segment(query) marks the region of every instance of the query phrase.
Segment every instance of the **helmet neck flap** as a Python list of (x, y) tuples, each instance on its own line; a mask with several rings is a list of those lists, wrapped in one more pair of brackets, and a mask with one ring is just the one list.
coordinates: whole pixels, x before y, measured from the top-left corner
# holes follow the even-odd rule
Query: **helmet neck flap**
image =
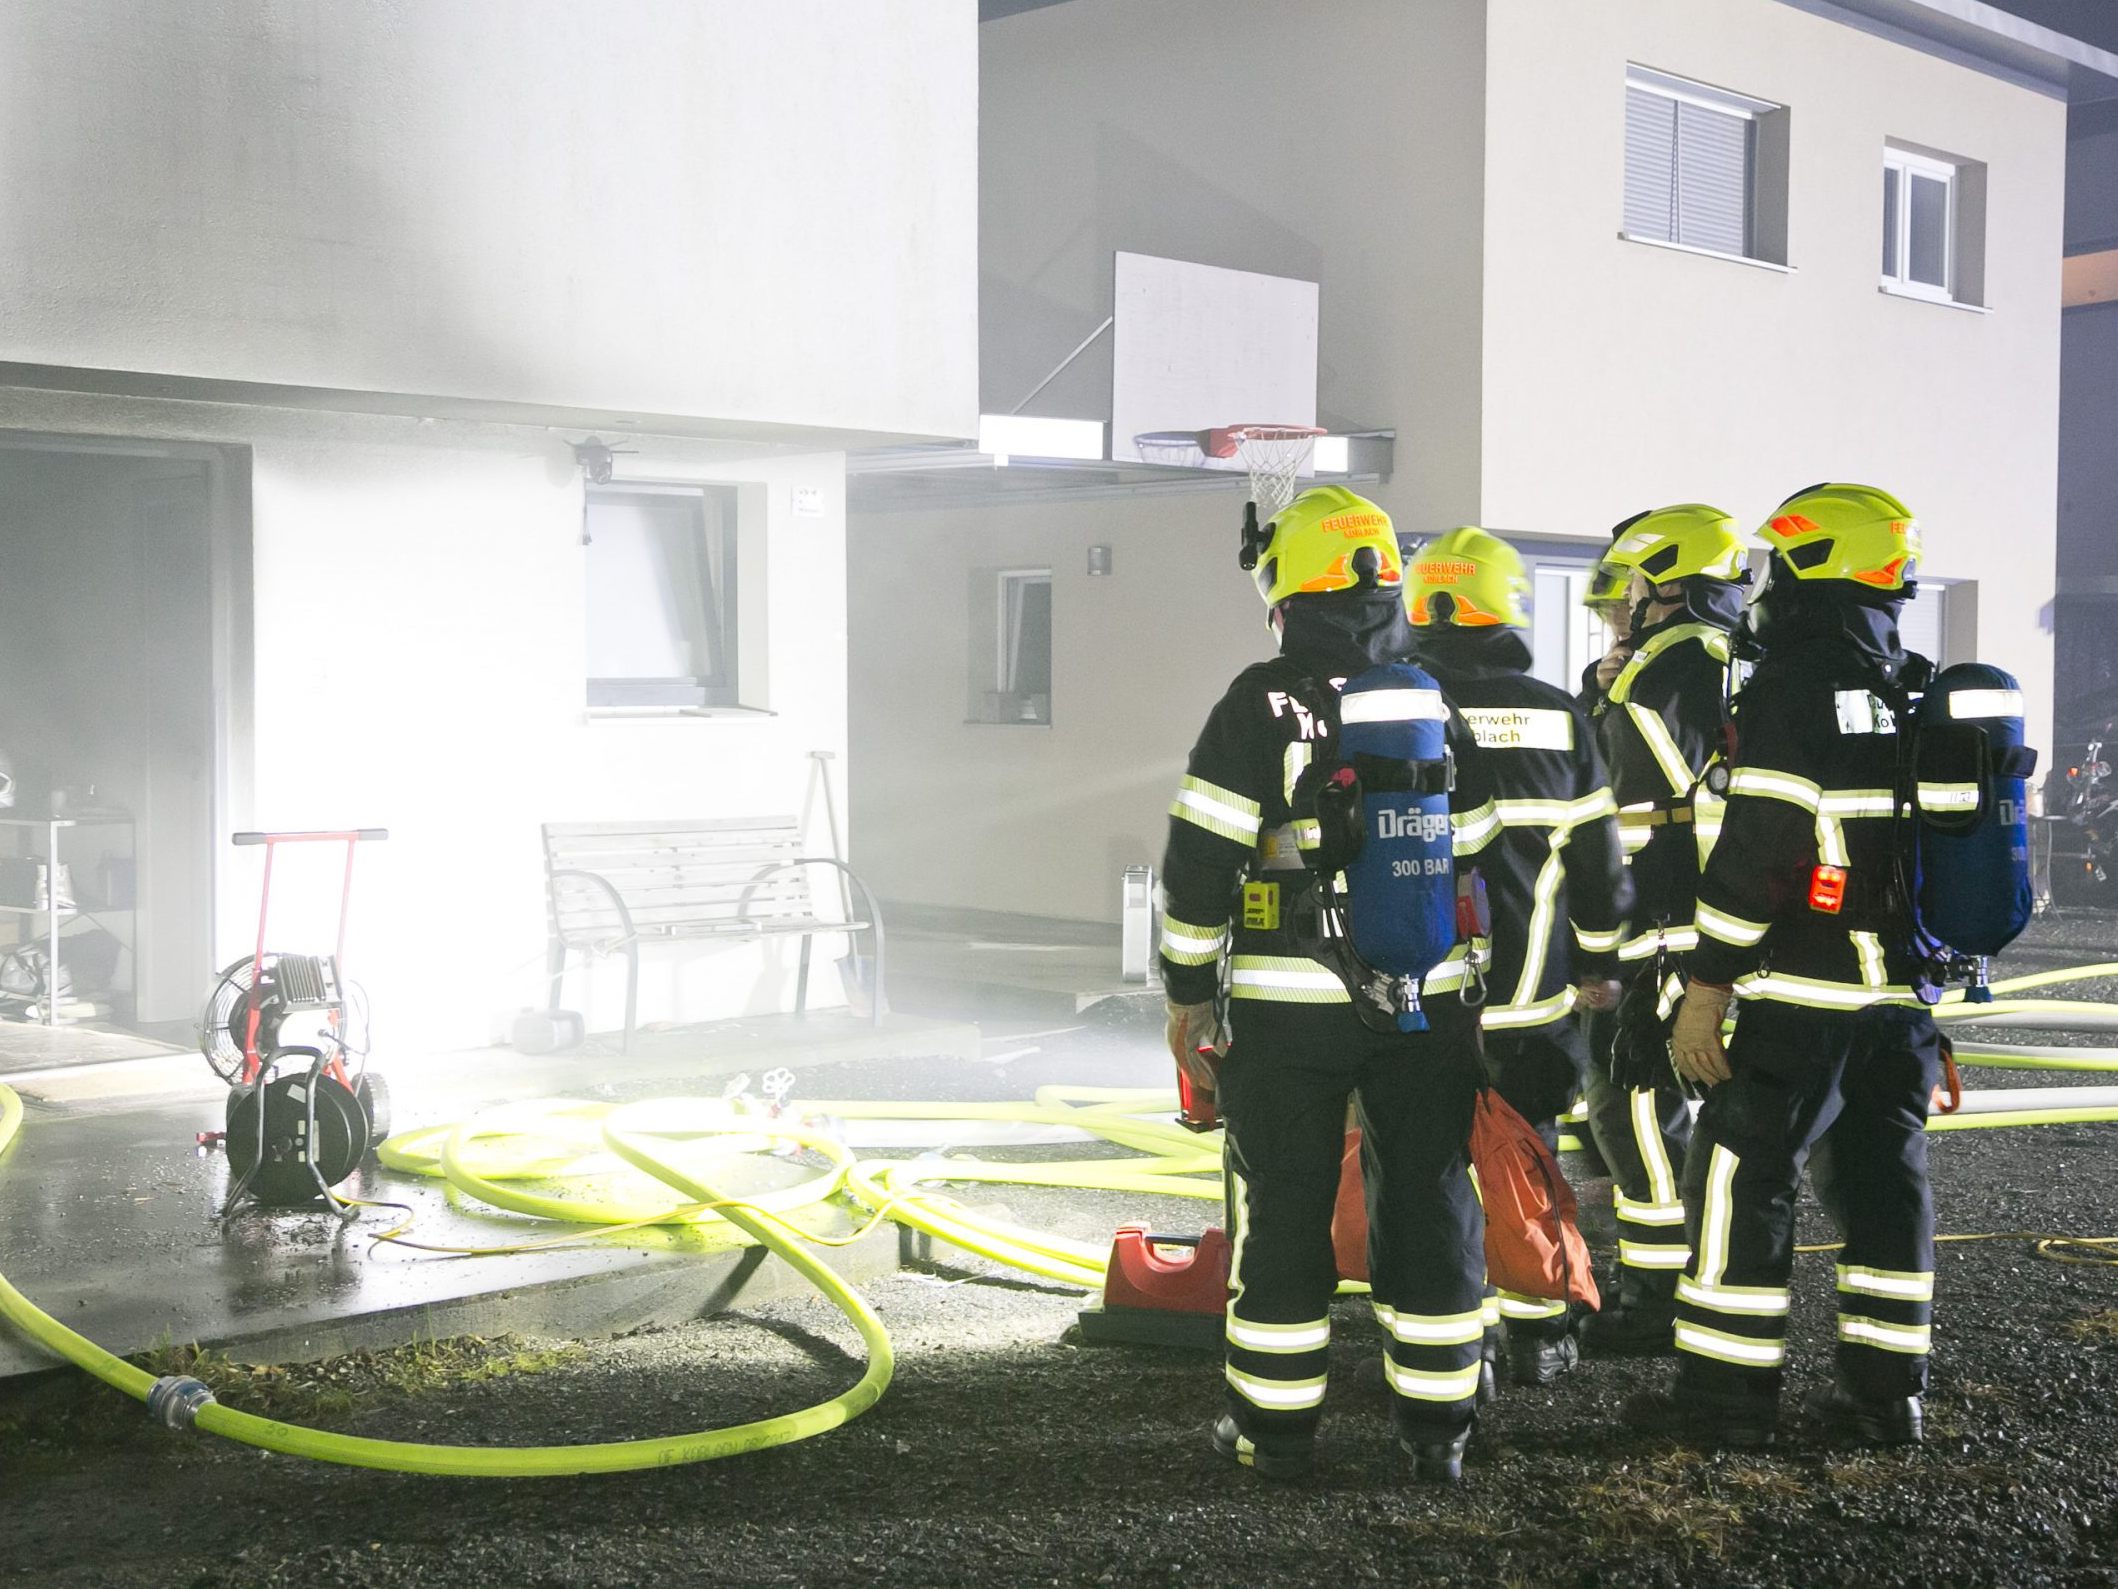
[(1898, 630), (1898, 618), (1905, 601), (1914, 593), (1911, 583), (1896, 591), (1873, 590), (1841, 581), (1803, 581), (1776, 557), (1766, 583), (1745, 613), (1736, 635), (1740, 651), (1752, 657), (1779, 660), (1805, 646), (1819, 643), (1845, 646), (1888, 681), (1894, 681), (1902, 670), (1906, 655)]
[(1523, 630), (1507, 627), (1462, 629), (1449, 625), (1434, 625), (1416, 630), (1417, 657), (1430, 660), (1441, 669), (1517, 674), (1530, 672), (1534, 659)]
[(1297, 595), (1283, 601), (1277, 609), (1281, 655), (1321, 677), (1348, 676), (1374, 664), (1402, 659), (1413, 650), (1414, 638), (1400, 590), (1393, 586), (1330, 593)]

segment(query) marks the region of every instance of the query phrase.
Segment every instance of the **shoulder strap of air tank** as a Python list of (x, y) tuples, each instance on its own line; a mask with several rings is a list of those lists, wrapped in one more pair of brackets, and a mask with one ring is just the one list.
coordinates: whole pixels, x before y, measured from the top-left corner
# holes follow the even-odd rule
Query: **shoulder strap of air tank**
[(1933, 944), (1920, 923), (1915, 883), (1918, 873), (1918, 701), (1912, 681), (1922, 690), (1932, 682), (1935, 669), (1923, 658), (1917, 658), (1920, 666), (1871, 683), (1868, 688), (1889, 710), (1896, 725), (1894, 780), (1891, 820), (1889, 897), (1891, 908), (1909, 934), (1914, 955), (1923, 961), (1931, 960)]

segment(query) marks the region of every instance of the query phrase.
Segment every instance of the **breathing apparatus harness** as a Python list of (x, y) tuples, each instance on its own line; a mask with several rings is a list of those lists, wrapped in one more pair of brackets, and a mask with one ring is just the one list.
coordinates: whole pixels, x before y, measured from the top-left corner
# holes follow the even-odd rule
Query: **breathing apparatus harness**
[[(1421, 1005), (1421, 982), (1460, 943), (1466, 944), (1461, 999), (1468, 1008), (1483, 1005), (1485, 994), (1476, 941), (1491, 936), (1483, 880), (1473, 868), (1456, 873), (1449, 799), (1458, 782), (1455, 758), (1445, 739), (1448, 710), (1435, 681), (1415, 666), (1385, 661), (1328, 683), (1304, 673), (1289, 691), (1318, 726), (1317, 744), (1339, 744), (1304, 767), (1288, 792), (1294, 822), (1268, 835), (1243, 887), (1241, 918), (1246, 928), (1275, 934), (1285, 952), (1318, 962), (1344, 986), (1363, 1025), (1382, 1034), (1420, 1032), (1429, 1026)], [(1314, 843), (1304, 846), (1295, 837), (1306, 816), (1313, 825)]]
[[(1420, 1005), (1421, 982), (1461, 941), (1472, 949), (1491, 932), (1483, 879), (1474, 868), (1456, 870), (1449, 796), (1456, 786), (1456, 761), (1446, 742), (1447, 706), (1433, 677), (1410, 664), (1383, 662), (1345, 681), (1321, 720), (1338, 719), (1339, 755), (1312, 763), (1296, 782), (1294, 805), (1314, 809), (1319, 843), (1306, 854), (1302, 884), (1287, 913), (1288, 929), (1300, 952), (1330, 968), (1348, 990), (1356, 1015), (1370, 1030), (1387, 1033), (1423, 1032), (1429, 1025)], [(1475, 952), (1466, 952), (1462, 1003), (1481, 1006), (1486, 995)]]
[[(1435, 678), (1413, 664), (1385, 660), (1352, 667), (1349, 676), (1320, 680), (1306, 668), (1291, 691), (1319, 730), (1313, 744), (1337, 747), (1305, 765), (1288, 792), (1291, 809), (1313, 815), (1317, 842), (1306, 849), (1286, 829), (1285, 844), (1299, 853), (1298, 862), (1267, 843), (1265, 866), (1288, 879), (1254, 877), (1244, 885), (1242, 920), (1248, 928), (1281, 933), (1290, 951), (1328, 967), (1345, 988), (1362, 1025), (1381, 1033), (1414, 1033), (1429, 1028), (1420, 1004), (1422, 979), (1465, 942), (1462, 1002), (1476, 1008), (1485, 998), (1475, 941), (1491, 936), (1483, 880), (1474, 869), (1455, 867), (1450, 799), (1458, 773), (1446, 736), (1451, 712)], [(1313, 630), (1310, 650), (1355, 664), (1389, 641), (1379, 632), (1354, 625), (1327, 643)], [(1302, 619), (1292, 604), (1282, 618), (1283, 641)], [(1372, 570), (1357, 565), (1363, 591), (1372, 590)]]
[[(1889, 859), (1883, 876), (1870, 882), (1848, 866), (1820, 861), (1813, 869), (1805, 900), (1810, 911), (1902, 936), (1916, 965), (1913, 990), (1923, 1004), (1937, 1004), (1949, 983), (1964, 983), (1967, 1003), (1991, 1002), (1989, 961), (2020, 934), (2033, 912), (2026, 818), (2027, 783), (2038, 757), (2023, 741), (2022, 695), (2014, 676), (1983, 663), (1965, 663), (1940, 670), (1918, 653), (1905, 652), (1899, 667), (1871, 658), (1865, 680), (1838, 693), (1840, 732), (1888, 732), (1895, 736)], [(1802, 604), (1798, 583), (1776, 569), (1737, 632), (1738, 653), (1761, 657), (1785, 627), (1816, 634), (1830, 606)], [(1893, 592), (1888, 601), (1853, 598), (1860, 607), (1888, 607), (1910, 598), (1910, 581), (1903, 596)]]

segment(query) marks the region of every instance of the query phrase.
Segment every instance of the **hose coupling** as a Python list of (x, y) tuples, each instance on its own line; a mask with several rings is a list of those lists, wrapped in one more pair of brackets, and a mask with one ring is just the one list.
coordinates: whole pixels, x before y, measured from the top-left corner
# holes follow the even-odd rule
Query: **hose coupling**
[(194, 1426), (199, 1410), (216, 1400), (213, 1392), (205, 1383), (192, 1376), (163, 1376), (154, 1383), (147, 1399), (147, 1408), (150, 1416), (172, 1429), (186, 1429)]

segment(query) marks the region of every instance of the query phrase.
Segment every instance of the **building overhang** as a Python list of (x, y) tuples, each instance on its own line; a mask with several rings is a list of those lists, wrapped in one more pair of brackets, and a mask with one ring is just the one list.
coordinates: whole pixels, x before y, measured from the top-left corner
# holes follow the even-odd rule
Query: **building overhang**
[(1781, 0), (1785, 4), (2072, 103), (2118, 97), (2118, 56), (1979, 0)]
[(846, 452), (900, 445), (949, 445), (954, 438), (899, 432), (644, 411), (617, 406), (578, 406), (499, 400), (471, 396), (302, 386), (163, 373), (0, 361), (0, 387), (93, 396), (394, 417), (539, 428), (613, 432), (622, 436), (652, 436), (735, 444), (783, 455)]
[[(1180, 467), (1085, 456), (1042, 456), (981, 450), (977, 443), (876, 448), (847, 455), (848, 509), (857, 513), (982, 508), (1054, 501), (1068, 502), (1175, 493), (1245, 493), (1247, 476), (1226, 469)], [(1304, 484), (1369, 485), (1388, 481), (1394, 462), (1395, 431), (1365, 430), (1332, 436), (1328, 458), (1302, 479)], [(1062, 421), (1068, 425), (1088, 425), (1094, 422)]]

